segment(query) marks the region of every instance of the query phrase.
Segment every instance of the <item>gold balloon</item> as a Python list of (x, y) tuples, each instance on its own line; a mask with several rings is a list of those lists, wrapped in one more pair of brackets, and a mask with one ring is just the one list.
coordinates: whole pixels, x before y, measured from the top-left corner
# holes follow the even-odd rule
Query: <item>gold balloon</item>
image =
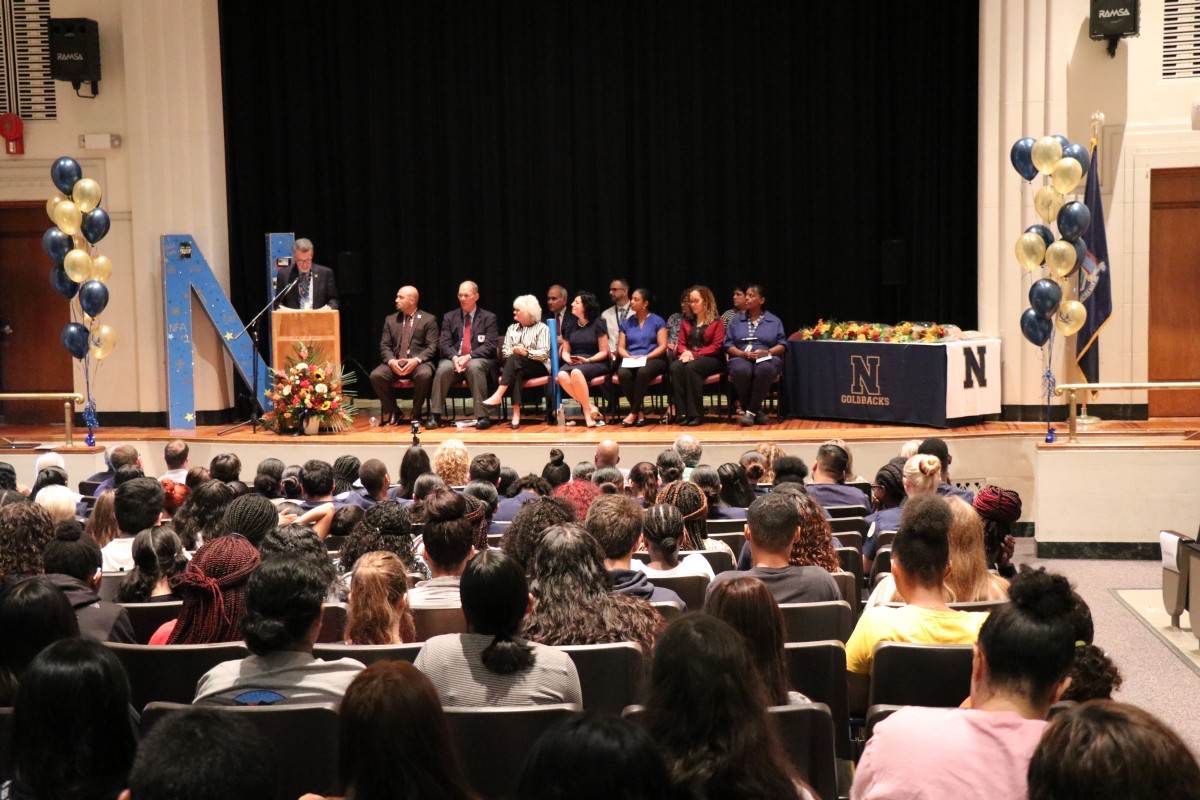
[(1046, 251), (1045, 241), (1038, 233), (1024, 233), (1017, 240), (1015, 250), (1018, 262), (1026, 272), (1032, 272), (1043, 262)]
[(1067, 277), (1052, 276), (1052, 280), (1059, 286), (1062, 291), (1062, 302), (1066, 302), (1070, 299), (1076, 288), (1076, 282), (1073, 278)]
[(92, 268), (92, 259), (87, 253), (81, 250), (75, 249), (69, 252), (64, 259), (63, 266), (69, 278), (77, 283), (86, 281)]
[(1049, 175), (1055, 165), (1062, 157), (1062, 144), (1050, 135), (1037, 140), (1032, 149), (1031, 156), (1033, 163), (1042, 175)]
[(1073, 245), (1069, 242), (1060, 240), (1052, 244), (1046, 251), (1046, 262), (1052, 274), (1060, 278), (1065, 277), (1074, 270), (1077, 254)]
[(92, 260), (92, 264), (88, 279), (95, 280), (105, 283), (111, 277), (113, 266), (107, 256), (101, 254), (96, 256)]
[(1034, 205), (1037, 213), (1045, 222), (1054, 222), (1059, 211), (1065, 203), (1065, 198), (1050, 185), (1039, 188), (1034, 197)]
[(72, 236), (73, 245), (73, 249), (78, 249), (90, 255), (92, 246), (83, 235), (77, 234)]
[(1087, 316), (1086, 309), (1083, 304), (1075, 300), (1069, 300), (1061, 303), (1054, 317), (1054, 323), (1059, 332), (1064, 336), (1070, 336), (1078, 332), (1085, 323)]
[(1063, 157), (1054, 165), (1051, 175), (1052, 183), (1056, 191), (1064, 195), (1072, 192), (1078, 185), (1082, 177), (1082, 166), (1074, 157)]
[(55, 209), (58, 204), (68, 199), (68, 198), (57, 192), (51, 196), (47, 202), (46, 209), (47, 213), (51, 220), (57, 224), (57, 220), (55, 218)]
[(72, 197), (82, 213), (86, 213), (99, 206), (102, 194), (100, 186), (93, 178), (83, 178), (73, 186)]
[(91, 355), (98, 360), (104, 359), (112, 352), (116, 344), (116, 337), (115, 332), (109, 324), (101, 324), (93, 328), (89, 336), (89, 346)]
[(56, 205), (53, 218), (60, 229), (67, 234), (73, 236), (79, 232), (82, 219), (82, 213), (77, 205), (69, 200), (64, 200)]

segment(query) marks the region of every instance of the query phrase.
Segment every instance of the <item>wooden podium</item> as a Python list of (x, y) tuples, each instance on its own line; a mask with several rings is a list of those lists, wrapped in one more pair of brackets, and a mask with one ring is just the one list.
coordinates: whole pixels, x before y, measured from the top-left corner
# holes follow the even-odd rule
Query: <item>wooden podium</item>
[(272, 312), (272, 367), (279, 371), (287, 367), (287, 359), (296, 357), (296, 344), (311, 344), (320, 350), (324, 358), (332, 363), (336, 374), (340, 374), (340, 316), (338, 311), (326, 309), (307, 311), (276, 309)]

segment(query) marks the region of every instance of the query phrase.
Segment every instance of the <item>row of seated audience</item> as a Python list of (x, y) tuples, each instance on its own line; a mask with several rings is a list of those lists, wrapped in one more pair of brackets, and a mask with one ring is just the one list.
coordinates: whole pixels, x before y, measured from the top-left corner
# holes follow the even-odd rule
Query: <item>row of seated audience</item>
[[(650, 680), (642, 723), (650, 737), (616, 721), (574, 720), (577, 742), (606, 724), (637, 750), (636, 768), (572, 784), (595, 769), (563, 769), (561, 759), (587, 760), (586, 754), (559, 753), (550, 737), (531, 754), (520, 796), (619, 796), (625, 783), (636, 796), (669, 797), (663, 777), (681, 797), (813, 796), (785, 759), (765, 708), (806, 701), (787, 682), (779, 603), (841, 597), (829, 573), (839, 567), (824, 509), (793, 475), (807, 470), (779, 455), (770, 463), (778, 484), (765, 493), (747, 477), (762, 461), (718, 470), (716, 487), (701, 464), (679, 468), (672, 457), (662, 459), (666, 484), (626, 495), (623, 480), (565, 479), (549, 492), (549, 477), (530, 480), (497, 550), (488, 548), (488, 523), (499, 505), (500, 462), (486, 453), (469, 462), (466, 476), (485, 486), (453, 491), (442, 477), (413, 478), (411, 496), (336, 504), (331, 465), (309, 462), (299, 472), (308, 525), (261, 493), (223, 494), (209, 479), (189, 491), (173, 522), (196, 497), (225, 498), (183, 517), (199, 521), (195, 528), (158, 525), (167, 498), (162, 483), (151, 478), (115, 476), (112, 507), (117, 529), (133, 538), (125, 597), (183, 599), (179, 616), (154, 635), (164, 645), (244, 640), (252, 655), (216, 667), (200, 678), (197, 705), (342, 700), (342, 778), (348, 796), (471, 796), (448, 744), (418, 745), (409, 736), (379, 737), (380, 759), (365, 759), (364, 733), (376, 724), (425, 734), (441, 722), (440, 707), (582, 702), (574, 664), (555, 645), (636, 641), (648, 660)], [(1108, 697), (1119, 679), (1103, 651), (1074, 646), (1092, 639), (1090, 614), (1063, 578), (1036, 571), (1018, 575), (1007, 592), (1012, 601), (990, 615), (951, 610), (947, 600), (1001, 586), (998, 576), (952, 584), (951, 529), (959, 528), (976, 579), (984, 544), (979, 520), (962, 519), (965, 500), (939, 498), (936, 486), (904, 500), (892, 551), (892, 594), (864, 612), (846, 646), (851, 709), (862, 712), (874, 645), (880, 641), (979, 642), (968, 711), (901, 711), (877, 727), (852, 788), (854, 797), (942, 797), (1022, 789), (1027, 771), (1034, 797), (1035, 751), (1056, 730), (1041, 721), (1058, 697)], [(5, 790), (10, 797), (113, 797), (126, 785), (139, 795), (127, 681), (114, 655), (86, 640), (120, 641), (122, 607), (97, 601), (75, 606), (63, 587), (94, 592), (100, 578), (101, 548), (73, 519), (55, 523), (46, 509), (14, 492), (0, 498), (0, 705), (14, 704), (14, 780)], [(707, 535), (707, 520), (727, 489), (744, 494), (748, 569), (722, 573), (710, 582), (702, 614), (687, 614), (668, 627), (649, 601), (663, 597), (652, 577), (682, 567), (678, 550), (725, 546)], [(469, 632), (431, 638), (411, 667), (313, 657), (325, 601), (348, 600), (347, 643), (392, 644), (415, 640), (411, 609), (418, 601), (461, 606)], [(901, 471), (915, 486), (944, 474), (939, 458), (916, 453)], [(339, 517), (354, 519), (333, 564), (323, 542)], [(1133, 710), (1093, 715), (1085, 707), (1067, 716), (1094, 724), (1125, 723)], [(846, 448), (818, 453), (818, 475), (834, 475)], [(67, 743), (82, 756), (69, 764), (45, 755)], [(1173, 737), (1151, 718), (1142, 727), (1148, 742)], [(650, 571), (634, 575), (632, 555), (644, 543)], [(116, 611), (107, 632), (93, 622), (108, 608)], [(157, 727), (141, 749), (151, 754), (159, 732)], [(63, 709), (64, 696), (88, 708)], [(411, 587), (409, 573), (431, 578)], [(1050, 763), (1047, 779), (1065, 779)]]

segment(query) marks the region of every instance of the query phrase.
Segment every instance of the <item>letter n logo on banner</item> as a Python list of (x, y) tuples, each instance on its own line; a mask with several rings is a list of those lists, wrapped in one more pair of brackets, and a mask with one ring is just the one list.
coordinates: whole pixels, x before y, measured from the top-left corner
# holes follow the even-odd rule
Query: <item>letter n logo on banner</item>
[(258, 360), (259, 385), (255, 392), (257, 404), (261, 408), (263, 395), (271, 383), (267, 366), (259, 354), (254, 352), (252, 340), (248, 334), (237, 336), (244, 326), (192, 237), (188, 235), (163, 235), (161, 239), (164, 288), (164, 330), (166, 338), (169, 423), (172, 429), (195, 430), (194, 358), (192, 327), (191, 298), (193, 292), (218, 333), (237, 370), (247, 385), (251, 384), (254, 358)]
[(881, 394), (879, 383), (880, 377), (879, 372), (880, 356), (865, 356), (853, 355), (851, 359), (852, 374), (851, 389), (851, 394), (858, 394), (877, 395)]
[(986, 361), (986, 346), (981, 345), (975, 348), (967, 347), (963, 348), (964, 364), (964, 378), (963, 389), (974, 389), (977, 381), (980, 388), (987, 388)]

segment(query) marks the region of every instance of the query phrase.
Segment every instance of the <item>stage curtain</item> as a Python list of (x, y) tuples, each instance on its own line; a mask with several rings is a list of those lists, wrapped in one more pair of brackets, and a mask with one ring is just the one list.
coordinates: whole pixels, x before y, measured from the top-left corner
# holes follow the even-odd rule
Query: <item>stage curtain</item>
[[(291, 230), (316, 242), (318, 262), (334, 266), (338, 251), (361, 252), (368, 268), (365, 296), (343, 299), (344, 349), (370, 369), (377, 357), (378, 330), (399, 285), (419, 287), (422, 307), (440, 315), (455, 305), (455, 285), (468, 277), (481, 284), (482, 303), (506, 324), (515, 295), (531, 292), (542, 300), (551, 283), (595, 291), (606, 306), (608, 280), (620, 276), (650, 289), (664, 318), (677, 310), (680, 289), (706, 282), (726, 310), (734, 282), (760, 282), (789, 331), (822, 317), (976, 323), (978, 6), (961, 0), (920, 3), (662, 0), (348, 3), (308, 0), (269, 3), (222, 0), (220, 6), (233, 300), (243, 313), (263, 304), (264, 232)], [(881, 242), (901, 240), (907, 281), (900, 287), (881, 286)]]

